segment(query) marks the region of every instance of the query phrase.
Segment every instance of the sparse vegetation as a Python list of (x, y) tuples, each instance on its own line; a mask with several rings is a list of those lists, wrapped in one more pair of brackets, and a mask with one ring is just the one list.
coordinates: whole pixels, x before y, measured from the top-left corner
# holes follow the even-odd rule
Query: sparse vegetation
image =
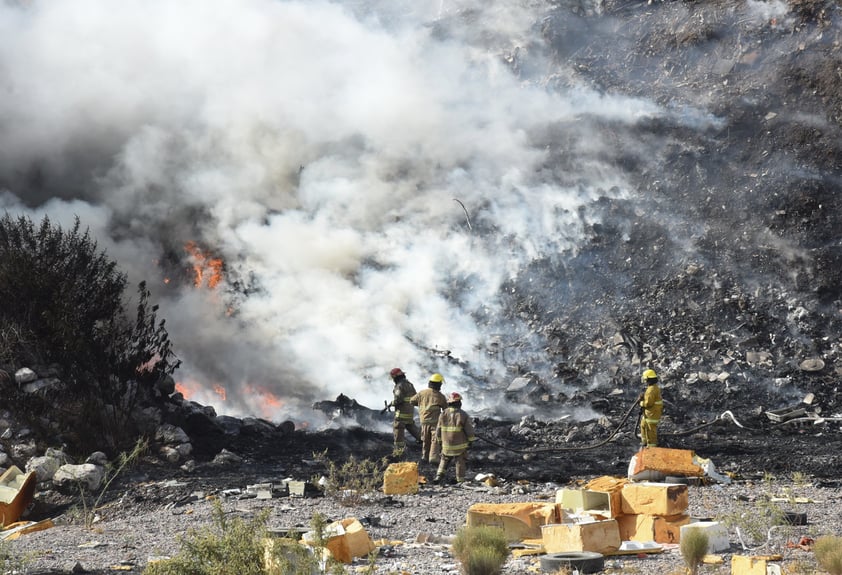
[(306, 547), (291, 539), (270, 537), (266, 525), (271, 510), (267, 509), (249, 521), (238, 518), (228, 519), (221, 505), (217, 500), (214, 504), (212, 525), (189, 532), (181, 541), (182, 549), (175, 557), (151, 563), (144, 571), (144, 575), (311, 575), (322, 572), (319, 560)]
[(81, 501), (83, 508), (85, 527), (89, 529), (93, 526), (96, 511), (109, 487), (114, 480), (120, 475), (125, 468), (131, 465), (147, 452), (148, 448), (148, 439), (142, 438), (137, 440), (134, 449), (130, 452), (124, 452), (119, 455), (116, 467), (110, 466), (107, 470), (105, 480), (92, 506), (89, 509), (85, 489), (80, 486)]
[[(756, 501), (751, 505), (738, 503), (732, 513), (719, 518), (727, 526), (734, 528), (737, 532), (738, 538), (745, 549), (755, 549), (768, 545), (773, 528), (777, 528), (787, 530), (789, 525), (786, 512), (774, 495), (774, 483), (776, 478), (772, 474), (765, 472), (763, 478), (763, 492), (759, 494)], [(791, 491), (784, 490), (785, 497), (783, 499), (788, 502), (793, 502), (795, 498)]]
[(822, 536), (816, 540), (813, 546), (813, 550), (819, 567), (831, 575), (842, 575), (842, 537), (836, 536)]
[(707, 552), (709, 541), (708, 535), (702, 530), (697, 528), (695, 529), (686, 529), (682, 534), (680, 542), (680, 551), (683, 559), (691, 575), (696, 575), (701, 564)]
[(36, 365), (49, 365), (62, 384), (50, 390), (49, 398), (10, 389), (18, 415), (37, 430), (45, 413), (76, 435), (68, 434), (71, 449), (87, 453), (106, 444), (113, 453), (131, 446), (137, 437), (127, 416), (144, 391), (175, 371), (180, 362), (175, 356), (163, 321), (156, 318), (157, 306), (149, 304), (150, 293), (143, 282), (138, 286), (138, 303), (133, 319), (126, 311), (124, 296), (126, 277), (98, 246), (88, 231), (82, 231), (78, 217), (70, 229), (64, 230), (45, 217), (38, 226), (25, 217), (12, 218), (7, 212), (0, 220), (0, 301), (5, 302), (0, 311), (0, 366), (10, 369)]
[(248, 521), (237, 518), (231, 519), (227, 518), (221, 504), (216, 500), (213, 510), (213, 522), (211, 526), (189, 531), (181, 541), (181, 550), (175, 557), (150, 564), (143, 572), (147, 575), (257, 575), (263, 573), (264, 565), (264, 548), (263, 541), (266, 537), (266, 523), (269, 510)]
[(500, 528), (488, 526), (465, 526), (458, 531), (452, 545), (452, 552), (459, 562), (464, 575), (495, 575), (500, 573), (509, 553), (509, 548), (505, 536), (505, 532)]
[(388, 465), (388, 459), (384, 458), (379, 460), (364, 459), (360, 460), (352, 456), (343, 463), (339, 464), (329, 459), (326, 451), (318, 455), (318, 459), (324, 462), (327, 468), (327, 481), (324, 487), (325, 495), (333, 498), (343, 505), (356, 506), (378, 491), (382, 483), (383, 474)]

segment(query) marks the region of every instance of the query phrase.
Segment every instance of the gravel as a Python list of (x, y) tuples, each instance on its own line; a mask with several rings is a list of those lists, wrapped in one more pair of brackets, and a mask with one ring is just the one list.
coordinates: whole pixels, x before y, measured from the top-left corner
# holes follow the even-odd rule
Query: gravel
[[(276, 531), (308, 527), (313, 514), (320, 513), (332, 521), (354, 516), (362, 522), (372, 539), (381, 546), (372, 573), (422, 575), (459, 573), (458, 564), (449, 552), (447, 541), (464, 523), (468, 508), (475, 502), (552, 502), (561, 487), (576, 486), (593, 477), (575, 479), (563, 484), (510, 481), (493, 488), (474, 480), (460, 486), (424, 486), (414, 495), (385, 496), (380, 492), (358, 506), (344, 506), (328, 496), (289, 497), (276, 490), (270, 500), (243, 496), (248, 485), (273, 481), (271, 471), (246, 468), (223, 473), (199, 468), (192, 475), (153, 480), (149, 474), (131, 477), (114, 490), (114, 498), (99, 510), (92, 529), (85, 529), (80, 506), (65, 507), (64, 513), (54, 518), (57, 526), (9, 541), (12, 551), (25, 559), (26, 573), (114, 572), (122, 569), (140, 573), (148, 560), (175, 555), (179, 548), (179, 538), (190, 529), (212, 524), (213, 500), (219, 499), (227, 516), (248, 519), (263, 510), (270, 509), (269, 527)], [(792, 477), (737, 480), (730, 484), (689, 485), (690, 513), (694, 518), (732, 518), (729, 530), (731, 549), (721, 554), (723, 565), (707, 567), (707, 572), (728, 573), (731, 554), (782, 554), (785, 561), (806, 573), (816, 570), (812, 552), (793, 546), (806, 537), (842, 533), (839, 481), (816, 480), (796, 474)], [(684, 563), (676, 545), (666, 545), (662, 553), (643, 556), (616, 556), (606, 558), (606, 572), (680, 573)], [(759, 517), (771, 507), (806, 513), (808, 525), (773, 528), (768, 542), (752, 541), (746, 531), (765, 524)], [(502, 570), (507, 574), (540, 572), (538, 556), (510, 557)], [(39, 491), (35, 508), (58, 509), (59, 494)], [(363, 571), (369, 564), (363, 557), (347, 568), (348, 573)], [(739, 526), (746, 546), (764, 546), (744, 551), (736, 531)], [(419, 542), (426, 534), (432, 542)]]

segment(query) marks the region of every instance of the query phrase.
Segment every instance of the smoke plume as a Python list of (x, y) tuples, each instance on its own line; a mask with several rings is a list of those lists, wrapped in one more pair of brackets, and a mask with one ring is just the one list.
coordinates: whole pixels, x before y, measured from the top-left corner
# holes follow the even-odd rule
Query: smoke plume
[[(391, 395), (390, 368), (400, 365), (420, 388), (434, 371), (445, 374), (445, 391), (466, 392), (466, 407), (477, 408), (488, 390), (503, 388), (512, 377), (502, 356), (489, 352), (496, 332), (519, 327), (503, 324), (498, 310), (501, 287), (532, 261), (575, 253), (585, 225), (594, 223), (586, 208), (597, 198), (630, 195), (629, 185), (592, 124), (599, 122), (627, 124), (669, 113), (648, 102), (593, 92), (571, 80), (548, 82), (540, 37), (533, 30), (542, 17), (540, 2), (347, 2), (252, 0), (34, 0), (0, 5), (0, 184), (2, 209), (68, 224), (76, 214), (134, 282), (148, 280), (183, 364), (176, 378), (222, 413), (308, 420), (310, 403), (343, 393), (375, 408)], [(189, 241), (224, 263), (224, 279), (214, 289), (177, 274), (195, 262), (183, 247)], [(552, 169), (545, 141), (549, 129), (565, 133), (564, 169)]]

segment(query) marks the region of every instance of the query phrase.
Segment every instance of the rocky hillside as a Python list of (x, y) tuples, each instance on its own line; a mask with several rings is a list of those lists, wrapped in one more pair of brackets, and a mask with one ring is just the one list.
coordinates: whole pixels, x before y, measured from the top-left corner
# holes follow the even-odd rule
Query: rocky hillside
[[(837, 384), (840, 372), (840, 237), (839, 180), (842, 109), (842, 61), (838, 55), (842, 34), (839, 6), (832, 2), (607, 2), (597, 4), (557, 2), (540, 24), (540, 34), (550, 47), (549, 58), (557, 74), (548, 76), (551, 84), (587, 83), (605, 94), (620, 93), (655, 101), (674, 112), (673, 117), (641, 118), (632, 126), (580, 119), (612, 147), (601, 150), (635, 182), (636, 192), (626, 197), (598, 199), (583, 215), (588, 239), (573, 257), (548, 257), (534, 262), (507, 287), (509, 318), (526, 320), (530, 331), (503, 338), (502, 346), (515, 349), (540, 336), (552, 358), (555, 378), (546, 378), (545, 387), (564, 401), (594, 383), (606, 392), (620, 384), (636, 381), (641, 366), (652, 366), (663, 374), (680, 419), (705, 418), (725, 410), (782, 407), (814, 392), (828, 415), (840, 409)], [(544, 169), (564, 172), (585, 142), (566, 140), (564, 126), (548, 127), (545, 144), (553, 153)], [(536, 73), (538, 57), (526, 47), (518, 52), (519, 74)], [(532, 370), (532, 355), (518, 365), (523, 374)]]

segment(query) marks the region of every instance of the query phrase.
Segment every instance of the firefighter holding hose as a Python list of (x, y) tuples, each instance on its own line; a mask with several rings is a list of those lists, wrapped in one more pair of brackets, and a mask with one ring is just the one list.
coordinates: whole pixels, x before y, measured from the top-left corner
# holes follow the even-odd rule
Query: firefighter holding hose
[(394, 407), (394, 421), (393, 425), (394, 439), (394, 456), (403, 456), (406, 446), (406, 440), (405, 435), (407, 431), (420, 443), (421, 439), (420, 432), (414, 420), (415, 407), (411, 402), (411, 398), (416, 395), (415, 387), (407, 378), (404, 372), (399, 368), (394, 368), (389, 372), (394, 384), (393, 393), (393, 401), (385, 407)]
[(441, 391), (442, 384), (446, 381), (440, 373), (435, 373), (430, 376), (427, 388), (419, 392), (411, 398), (410, 402), (418, 407), (420, 413), (422, 448), (421, 465), (437, 462), (438, 458), (439, 447), (436, 441), (435, 432), (441, 412), (448, 407), (445, 395)]
[(645, 447), (653, 447), (657, 446), (657, 430), (663, 411), (663, 403), (660, 388), (658, 384), (659, 379), (656, 373), (653, 369), (648, 369), (643, 372), (641, 378), (642, 382), (647, 386), (645, 392), (639, 396), (639, 404), (642, 410), (640, 426), (641, 434), (641, 444)]

